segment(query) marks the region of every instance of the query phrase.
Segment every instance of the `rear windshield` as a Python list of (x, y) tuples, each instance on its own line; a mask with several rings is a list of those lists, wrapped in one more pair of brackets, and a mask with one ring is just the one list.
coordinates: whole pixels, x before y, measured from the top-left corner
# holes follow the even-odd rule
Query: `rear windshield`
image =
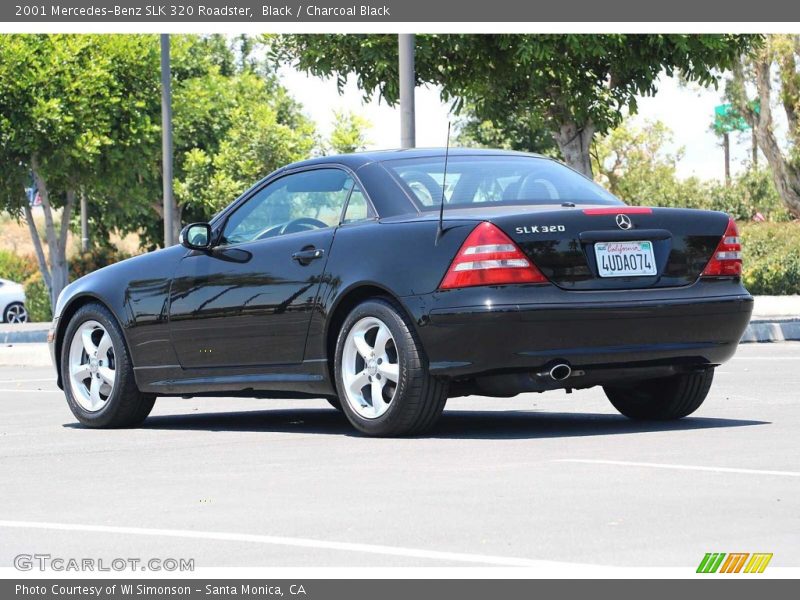
[(452, 156), (448, 158), (446, 180), (444, 176), (444, 155), (438, 157), (390, 160), (383, 163), (409, 193), (422, 210), (438, 207), (442, 198), (442, 185), (444, 180), (444, 196), (446, 205), (452, 207), (469, 207), (485, 205), (546, 204), (569, 202), (577, 204), (602, 204), (617, 205), (623, 203), (595, 183), (553, 160), (543, 158), (523, 156)]

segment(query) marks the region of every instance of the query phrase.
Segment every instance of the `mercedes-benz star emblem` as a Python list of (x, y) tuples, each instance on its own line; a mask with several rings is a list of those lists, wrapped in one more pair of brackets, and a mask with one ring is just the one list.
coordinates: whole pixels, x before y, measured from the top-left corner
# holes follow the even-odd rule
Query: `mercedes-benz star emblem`
[(627, 230), (631, 229), (633, 226), (631, 219), (627, 215), (623, 214), (617, 214), (615, 219), (617, 225), (620, 229)]

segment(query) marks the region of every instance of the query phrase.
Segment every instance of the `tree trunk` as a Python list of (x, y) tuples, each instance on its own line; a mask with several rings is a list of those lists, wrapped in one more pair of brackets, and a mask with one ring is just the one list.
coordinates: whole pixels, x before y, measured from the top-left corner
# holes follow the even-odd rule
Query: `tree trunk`
[(590, 154), (590, 150), (595, 130), (593, 123), (589, 122), (581, 126), (574, 122), (565, 122), (560, 124), (559, 128), (554, 134), (554, 138), (558, 145), (566, 164), (572, 168), (592, 179), (592, 170)]
[(47, 261), (40, 238), (37, 231), (32, 211), (26, 197), (24, 208), (25, 218), (34, 248), (39, 268), (48, 291), (52, 288), (52, 282), (50, 272)]
[(759, 146), (764, 154), (771, 168), (773, 180), (779, 194), (789, 212), (800, 219), (800, 168), (786, 159), (771, 128), (759, 127), (756, 133)]
[(69, 272), (66, 254), (66, 248), (70, 221), (76, 198), (75, 191), (67, 191), (61, 217), (61, 222), (57, 231), (47, 183), (40, 173), (37, 158), (33, 157), (31, 163), (35, 184), (41, 199), (45, 223), (45, 240), (48, 246), (48, 261), (46, 261), (30, 208), (26, 205), (26, 217), (42, 275), (49, 292), (52, 308), (55, 309), (56, 302), (59, 295), (69, 282)]
[[(733, 69), (734, 82), (732, 96), (738, 110), (753, 129), (758, 144), (769, 164), (775, 186), (787, 210), (796, 217), (800, 219), (800, 165), (785, 155), (775, 136), (771, 112), (771, 71), (772, 61), (768, 53), (764, 52), (754, 60), (754, 76), (760, 107), (758, 113), (752, 108), (745, 91), (744, 64), (738, 63)], [(796, 115), (790, 110), (786, 110), (790, 125), (794, 119), (796, 125)], [(792, 138), (796, 133), (790, 132), (788, 137)]]

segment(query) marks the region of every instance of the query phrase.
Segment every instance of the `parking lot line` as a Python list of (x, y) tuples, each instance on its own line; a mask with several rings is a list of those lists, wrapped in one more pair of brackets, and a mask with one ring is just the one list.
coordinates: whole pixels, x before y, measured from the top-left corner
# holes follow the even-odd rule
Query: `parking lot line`
[(20, 379), (0, 380), (0, 384), (19, 383), (47, 382), (55, 382), (55, 377), (48, 377), (50, 378), (28, 379)]
[(0, 392), (5, 393), (64, 393), (60, 390), (56, 389), (57, 390), (46, 389), (42, 390), (38, 389), (34, 390), (34, 389), (5, 388), (0, 389)]
[(619, 466), (624, 466), (681, 470), (705, 471), (710, 472), (730, 473), (793, 477), (800, 477), (800, 472), (771, 470), (765, 470), (723, 467), (715, 467), (692, 465), (686, 465), (653, 463), (609, 460), (592, 459), (556, 459), (556, 462), (564, 462), (588, 464), (601, 464)]
[(180, 538), (240, 542), (271, 545), (311, 548), (364, 553), (465, 563), (505, 566), (514, 566), (544, 568), (570, 566), (595, 566), (563, 562), (510, 557), (430, 550), (370, 544), (331, 541), (291, 537), (206, 531), (143, 528), (40, 522), (0, 520), (0, 527), (8, 528), (54, 530), (80, 532)]
[(780, 360), (800, 360), (800, 356), (788, 356), (776, 355), (774, 356), (735, 356), (730, 360), (769, 360), (773, 361)]

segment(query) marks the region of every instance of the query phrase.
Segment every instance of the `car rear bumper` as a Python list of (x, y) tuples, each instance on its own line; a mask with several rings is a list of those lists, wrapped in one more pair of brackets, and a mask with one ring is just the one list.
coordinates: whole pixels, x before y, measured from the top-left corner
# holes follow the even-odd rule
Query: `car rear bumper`
[[(459, 290), (454, 294), (436, 293), (409, 303), (418, 323), (418, 332), (428, 357), (432, 374), (454, 378), (514, 372), (540, 373), (553, 364), (566, 363), (577, 371), (584, 370), (585, 379), (570, 378), (575, 388), (602, 383), (605, 375), (655, 376), (681, 369), (693, 369), (722, 363), (733, 355), (752, 312), (753, 300), (738, 281), (701, 283), (684, 288), (654, 292), (567, 292), (551, 286), (510, 286), (483, 291)], [(573, 387), (566, 384), (546, 387)]]

